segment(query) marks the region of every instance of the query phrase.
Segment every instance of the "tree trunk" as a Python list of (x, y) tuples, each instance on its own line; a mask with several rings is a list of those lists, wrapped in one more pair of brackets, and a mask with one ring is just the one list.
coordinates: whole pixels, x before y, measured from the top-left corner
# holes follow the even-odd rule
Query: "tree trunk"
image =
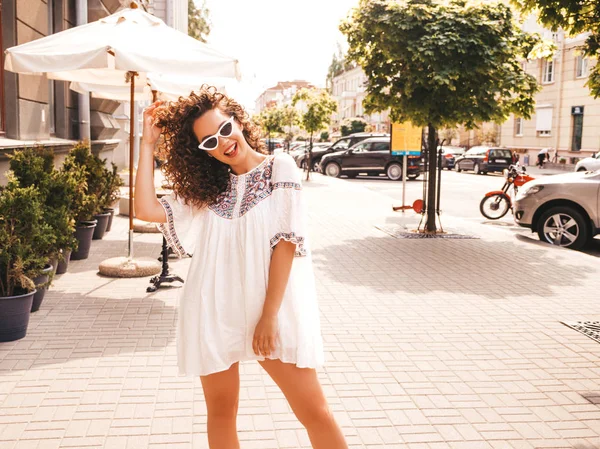
[(437, 159), (436, 130), (433, 125), (429, 124), (428, 127), (428, 136), (427, 143), (429, 164), (428, 171), (428, 184), (427, 207), (426, 211), (427, 215), (425, 230), (428, 232), (436, 232), (436, 203), (437, 181)]
[(306, 181), (310, 180), (310, 174), (312, 163), (311, 164), (312, 156), (313, 138), (313, 134), (312, 131), (310, 135), (309, 146), (308, 157), (306, 162), (307, 170), (307, 174)]

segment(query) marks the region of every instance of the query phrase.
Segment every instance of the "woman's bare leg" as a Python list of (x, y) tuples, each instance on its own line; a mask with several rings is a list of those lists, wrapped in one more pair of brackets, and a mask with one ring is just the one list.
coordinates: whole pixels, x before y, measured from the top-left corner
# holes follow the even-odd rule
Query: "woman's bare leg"
[(296, 416), (307, 430), (313, 449), (344, 449), (348, 448), (342, 433), (329, 408), (315, 370), (313, 369), (299, 368), (292, 364), (287, 364), (280, 361), (281, 360), (266, 360), (260, 363), (284, 394)]
[(208, 440), (210, 449), (239, 449), (239, 440), (238, 440), (236, 423), (239, 400), (239, 364), (236, 363), (226, 371), (200, 377), (207, 406), (208, 422), (207, 426), (208, 434)]

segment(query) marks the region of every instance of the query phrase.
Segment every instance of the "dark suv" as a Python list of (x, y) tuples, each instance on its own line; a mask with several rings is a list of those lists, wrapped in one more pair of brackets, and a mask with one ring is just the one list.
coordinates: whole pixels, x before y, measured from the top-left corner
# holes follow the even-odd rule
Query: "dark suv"
[[(368, 133), (364, 132), (362, 133), (356, 133), (340, 138), (330, 146), (325, 148), (313, 148), (311, 160), (312, 166), (314, 171), (319, 171), (319, 167), (321, 160), (324, 155), (348, 149), (358, 143), (368, 138), (375, 137), (389, 137), (389, 134), (385, 133)], [(296, 160), (299, 167), (305, 168), (308, 157), (308, 150), (303, 156), (299, 156)]]
[(455, 164), (456, 171), (459, 172), (466, 170), (471, 170), (478, 174), (486, 174), (489, 172), (502, 172), (516, 162), (515, 156), (511, 150), (506, 148), (498, 148), (482, 146), (475, 146), (470, 149), (461, 156), (456, 159)]
[[(344, 175), (353, 178), (362, 173), (374, 176), (385, 174), (392, 180), (402, 180), (402, 156), (392, 156), (390, 150), (390, 137), (375, 137), (366, 139), (347, 150), (340, 151), (323, 156), (320, 166), (321, 171), (330, 176), (337, 177)], [(421, 173), (420, 156), (408, 156), (407, 179), (416, 179)]]

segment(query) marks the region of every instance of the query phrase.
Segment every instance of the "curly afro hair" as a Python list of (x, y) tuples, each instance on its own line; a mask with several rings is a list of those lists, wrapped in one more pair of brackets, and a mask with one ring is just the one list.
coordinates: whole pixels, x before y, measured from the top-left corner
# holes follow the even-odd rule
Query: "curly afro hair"
[(205, 84), (197, 91), (193, 92), (187, 97), (179, 97), (178, 101), (170, 103), (156, 110), (156, 125), (162, 128), (162, 138), (158, 145), (158, 157), (164, 162), (161, 168), (172, 189), (189, 204), (202, 208), (215, 203), (220, 195), (227, 190), (230, 180), (230, 167), (214, 158), (209, 156), (206, 151), (196, 149), (199, 143), (193, 131), (194, 121), (208, 111), (217, 108), (229, 115), (233, 115), (250, 147), (259, 152), (266, 153), (264, 146), (260, 140), (260, 128), (253, 122), (240, 104), (223, 93), (218, 92), (216, 88)]

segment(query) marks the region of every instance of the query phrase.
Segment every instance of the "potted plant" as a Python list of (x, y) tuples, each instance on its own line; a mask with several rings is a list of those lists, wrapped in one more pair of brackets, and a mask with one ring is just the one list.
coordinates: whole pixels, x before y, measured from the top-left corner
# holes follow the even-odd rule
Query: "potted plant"
[(0, 189), (0, 252), (0, 342), (12, 341), (22, 338), (26, 335), (31, 309), (36, 289), (32, 278), (40, 274), (48, 260), (46, 254), (40, 254), (39, 248), (47, 248), (53, 236), (53, 230), (44, 221), (39, 191), (34, 186), (22, 187), (9, 171), (9, 185)]
[(88, 258), (94, 230), (97, 225), (97, 221), (92, 217), (99, 212), (99, 198), (90, 193), (88, 186), (88, 181), (89, 173), (88, 166), (91, 154), (88, 144), (81, 142), (74, 146), (65, 159), (63, 166), (63, 171), (70, 174), (75, 178), (79, 180), (73, 199), (73, 214), (75, 222), (75, 237), (78, 242), (77, 250), (72, 251), (70, 258), (72, 260), (79, 260)]
[[(79, 178), (62, 170), (56, 170), (54, 164), (54, 150), (41, 146), (34, 147), (15, 152), (10, 157), (10, 169), (22, 187), (35, 186), (39, 190), (43, 206), (44, 222), (48, 224), (53, 228), (56, 239), (48, 250), (48, 256), (53, 267), (52, 276), (57, 273), (61, 274), (65, 272), (69, 257), (72, 250), (77, 248), (77, 241), (74, 236), (75, 224), (73, 209), (76, 189), (81, 182)], [(39, 287), (34, 302), (34, 312), (43, 298), (45, 289)], [(49, 279), (42, 277), (39, 283), (46, 283)]]
[(112, 170), (105, 168), (105, 181), (100, 200), (101, 210), (110, 214), (105, 232), (109, 232), (111, 229), (115, 211), (114, 206), (116, 202), (118, 202), (120, 194), (120, 188), (125, 184), (117, 171), (117, 166), (111, 162)]
[(44, 239), (44, 246), (35, 248), (39, 255), (47, 257), (47, 262), (40, 273), (32, 279), (36, 287), (36, 292), (33, 299), (32, 312), (37, 311), (42, 303), (46, 290), (50, 285), (55, 272), (54, 267), (54, 261), (58, 259), (59, 251), (57, 232), (53, 226), (53, 218), (57, 212), (48, 204), (49, 196), (48, 190), (50, 177), (54, 171), (54, 155), (52, 150), (37, 146), (16, 152), (9, 156), (12, 175), (12, 182), (18, 182), (19, 187), (32, 187), (37, 190), (42, 207), (43, 221), (51, 227), (54, 231), (52, 238)]

